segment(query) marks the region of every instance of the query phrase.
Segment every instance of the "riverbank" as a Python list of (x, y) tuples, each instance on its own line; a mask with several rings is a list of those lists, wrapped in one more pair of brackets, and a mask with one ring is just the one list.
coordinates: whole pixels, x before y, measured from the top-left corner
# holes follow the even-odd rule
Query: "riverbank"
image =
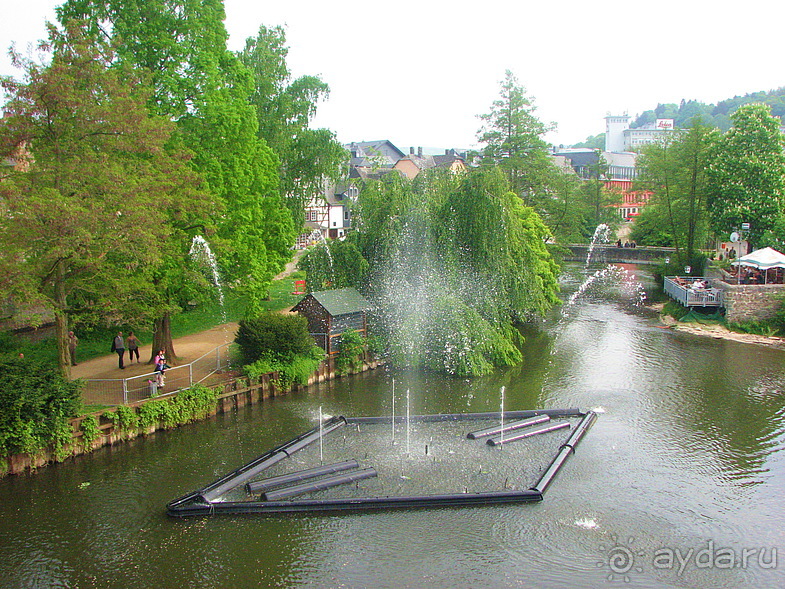
[(737, 332), (730, 330), (725, 326), (717, 323), (706, 324), (696, 323), (683, 323), (671, 316), (662, 313), (664, 303), (658, 303), (650, 306), (659, 313), (660, 323), (671, 329), (705, 337), (735, 341), (742, 343), (758, 345), (779, 349), (785, 349), (785, 338), (777, 336), (767, 336), (755, 334)]

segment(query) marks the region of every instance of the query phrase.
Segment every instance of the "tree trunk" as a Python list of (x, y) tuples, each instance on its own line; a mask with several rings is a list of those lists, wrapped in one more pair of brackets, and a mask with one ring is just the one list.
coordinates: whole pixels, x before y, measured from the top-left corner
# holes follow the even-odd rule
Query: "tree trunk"
[(155, 319), (154, 323), (153, 340), (151, 352), (151, 356), (148, 363), (153, 363), (155, 358), (159, 351), (163, 349), (168, 363), (173, 365), (176, 355), (173, 345), (171, 330), (171, 318), (169, 312), (163, 314), (160, 318)]
[(58, 353), (58, 366), (61, 374), (65, 379), (70, 379), (71, 375), (71, 366), (70, 353), (68, 347), (68, 318), (66, 313), (67, 303), (67, 299), (65, 289), (65, 269), (64, 262), (60, 260), (55, 271), (54, 282), (56, 337)]

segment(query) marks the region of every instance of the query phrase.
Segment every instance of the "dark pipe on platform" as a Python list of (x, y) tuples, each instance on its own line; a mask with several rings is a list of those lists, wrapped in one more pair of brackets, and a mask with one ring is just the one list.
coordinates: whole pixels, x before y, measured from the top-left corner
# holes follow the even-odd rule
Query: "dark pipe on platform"
[(575, 446), (577, 445), (597, 419), (597, 413), (592, 411), (588, 411), (567, 440), (564, 445), (570, 447), (574, 450)]
[(355, 460), (350, 460), (294, 472), (262, 480), (250, 482), (246, 484), (246, 488), (249, 494), (259, 493), (292, 483), (298, 482), (321, 476), (358, 468), (360, 464)]
[(542, 475), (538, 481), (531, 489), (532, 490), (544, 494), (555, 476), (571, 453), (574, 453), (576, 446), (597, 418), (597, 414), (589, 410), (585, 415), (581, 421), (572, 433), (570, 437), (561, 447), (559, 452)]
[[(289, 456), (296, 451), (318, 440), (320, 435), (319, 427), (295, 438), (236, 470), (224, 477), (197, 492), (205, 502), (211, 502), (230, 490), (245, 483), (262, 471)], [(321, 433), (325, 435), (346, 424), (345, 417), (338, 416), (332, 418), (323, 424)]]
[(547, 422), (550, 420), (550, 416), (546, 415), (541, 415), (524, 420), (505, 424), (504, 428), (498, 426), (468, 433), (467, 436), (468, 439), (476, 439), (484, 437), (491, 436), (504, 432), (510, 431), (538, 424)]
[(327, 489), (337, 486), (377, 476), (377, 471), (372, 468), (366, 468), (355, 472), (339, 474), (333, 476), (288, 487), (263, 493), (262, 498), (265, 501), (274, 501), (303, 494), (309, 492)]
[(559, 422), (561, 423), (554, 424), (528, 431), (524, 433), (509, 437), (490, 438), (487, 442), (488, 445), (494, 446), (524, 439), (532, 436), (549, 432), (564, 428), (570, 426), (569, 422)]
[[(415, 422), (426, 422), (463, 421), (481, 419), (492, 419), (501, 420), (500, 412), (489, 412), (487, 413), (441, 414), (411, 416), (410, 421)], [(552, 418), (560, 418), (583, 417), (584, 413), (579, 408), (569, 408), (567, 409), (514, 410), (504, 412), (505, 418), (514, 419), (523, 419), (546, 414)], [(351, 424), (362, 423), (391, 423), (391, 416), (378, 416), (374, 417), (353, 417), (347, 418), (347, 423)], [(395, 423), (402, 423), (407, 419), (403, 416), (395, 415)]]
[(297, 499), (289, 501), (263, 502), (220, 502), (208, 505), (203, 503), (171, 504), (167, 508), (168, 515), (176, 517), (208, 516), (222, 514), (248, 514), (271, 515), (286, 513), (338, 512), (366, 510), (418, 508), (434, 508), (490, 505), (542, 501), (542, 494), (533, 490), (446, 494), (439, 495), (386, 497), (364, 497), (349, 499)]

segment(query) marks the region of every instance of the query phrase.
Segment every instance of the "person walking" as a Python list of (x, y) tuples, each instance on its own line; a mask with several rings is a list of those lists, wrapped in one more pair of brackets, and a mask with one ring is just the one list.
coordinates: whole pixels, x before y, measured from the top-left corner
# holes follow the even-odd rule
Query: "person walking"
[(136, 360), (138, 364), (140, 362), (139, 355), (139, 346), (140, 342), (133, 332), (131, 331), (126, 339), (126, 343), (128, 348), (129, 356), (129, 362), (133, 362), (134, 355), (136, 355)]
[(120, 331), (113, 341), (113, 349), (118, 355), (118, 366), (121, 370), (125, 368), (124, 363), (125, 345), (122, 332)]
[(70, 358), (71, 366), (76, 366), (77, 364), (75, 357), (75, 354), (78, 343), (78, 339), (75, 335), (73, 331), (68, 331), (68, 347)]

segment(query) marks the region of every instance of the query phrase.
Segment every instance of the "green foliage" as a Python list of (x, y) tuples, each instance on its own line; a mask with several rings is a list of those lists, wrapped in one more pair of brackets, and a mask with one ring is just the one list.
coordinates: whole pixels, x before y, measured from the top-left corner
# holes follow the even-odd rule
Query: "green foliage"
[(530, 206), (536, 206), (544, 199), (549, 189), (555, 170), (547, 153), (547, 144), (542, 137), (555, 126), (546, 125), (535, 116), (533, 102), (512, 72), (507, 70), (504, 79), (500, 84), (500, 96), (492, 105), (490, 112), (479, 117), (485, 123), (478, 133), (478, 140), (485, 145), (483, 152), (483, 164), (500, 167), (506, 174), (510, 188)]
[(188, 389), (182, 390), (173, 397), (153, 399), (135, 408), (123, 405), (119, 406), (112, 412), (104, 412), (104, 417), (112, 421), (119, 432), (131, 436), (152, 426), (160, 425), (168, 429), (192, 422), (206, 417), (215, 409), (218, 396), (217, 390), (197, 383)]
[(672, 300), (668, 300), (664, 305), (662, 313), (669, 316), (673, 317), (678, 320), (680, 319), (688, 313), (689, 313), (689, 309)]
[(13, 359), (2, 362), (0, 368), (3, 377), (0, 381), (0, 455), (20, 453), (37, 453), (52, 445), (57, 460), (65, 456), (67, 444), (70, 440), (70, 418), (75, 417), (80, 407), (78, 383), (64, 379), (52, 367), (26, 360)]
[[(104, 318), (138, 317), (154, 313), (147, 297), (156, 296), (150, 275), (172, 230), (172, 217), (201, 207), (203, 193), (198, 190), (198, 178), (188, 169), (183, 151), (167, 148), (174, 126), (167, 118), (151, 116), (146, 106), (151, 90), (145, 73), (116, 62), (115, 55), (106, 41), (94, 41), (72, 22), (63, 32), (50, 27), (51, 62), (44, 66), (17, 56), (27, 78), (23, 84), (6, 78), (2, 84), (10, 98), (4, 108), (6, 115), (0, 128), (0, 157), (22, 157), (27, 166), (10, 172), (0, 188), (6, 214), (0, 216), (0, 273), (8, 279), (0, 282), (2, 292), (55, 313), (61, 370), (67, 376), (70, 369), (67, 347), (68, 320), (73, 316), (92, 316), (99, 308)], [(18, 151), (23, 144), (27, 152)]]
[(309, 123), (316, 111), (317, 103), (327, 97), (330, 88), (318, 76), (303, 76), (293, 80), (286, 61), (288, 53), (284, 29), (279, 26), (269, 28), (261, 25), (256, 38), (247, 38), (244, 50), (237, 56), (252, 74), (253, 84), (250, 101), (255, 107), (258, 120), (258, 137), (263, 138), (280, 159), (281, 190), (295, 220), (302, 223), (305, 203), (321, 193), (324, 179), (337, 180), (347, 153), (336, 140), (333, 132), (326, 129), (310, 129)]
[(362, 367), (366, 343), (362, 333), (352, 330), (347, 330), (341, 334), (340, 349), (335, 362), (336, 370), (339, 375), (345, 375)]
[[(521, 362), (522, 356), (515, 343), (519, 339), (513, 336), (509, 326), (494, 325), (465, 303), (448, 295), (442, 295), (436, 302), (434, 314), (438, 319), (428, 323), (424, 337), (425, 345), (418, 347), (406, 346), (406, 340), (392, 340), (391, 351), (394, 359), (403, 365), (420, 366), (432, 370), (463, 377), (487, 375), (497, 366), (511, 366)], [(420, 326), (406, 321), (403, 326), (404, 330), (419, 330)]]
[(558, 267), (545, 245), (550, 233), (538, 214), (510, 191), (504, 174), (499, 168), (484, 168), (460, 175), (438, 172), (422, 173), (411, 183), (398, 179), (370, 184), (359, 196), (357, 243), (370, 268), (366, 291), (381, 311), (373, 325), (398, 363), (464, 375), (487, 373), (492, 367), (514, 364), (522, 359), (515, 347), (518, 338), (512, 324), (542, 315), (558, 302)]
[[(161, 258), (159, 270), (150, 280), (159, 294), (155, 347), (170, 349), (171, 343), (168, 317), (196, 296), (193, 287), (195, 281), (202, 293), (211, 291), (186, 260), (188, 250), (177, 245), (187, 243), (197, 227), (209, 238), (225, 282), (235, 284), (247, 297), (252, 313), (263, 308), (272, 279), (291, 258), (291, 247), (298, 229), (283, 200), (279, 178), (280, 160), (258, 132), (259, 121), (252, 97), (258, 80), (235, 53), (228, 51), (223, 0), (181, 0), (129, 3), (122, 0), (68, 0), (57, 12), (61, 23), (76, 18), (84, 20), (96, 37), (108, 36), (118, 41), (120, 62), (151, 72), (153, 92), (150, 108), (176, 122), (177, 132), (170, 144), (185, 146), (192, 154), (189, 164), (204, 180), (203, 188), (212, 196), (215, 206), (178, 225), (179, 232), (172, 234), (169, 255)], [(270, 84), (280, 73), (270, 68), (259, 75), (271, 75)]]
[(246, 375), (251, 379), (257, 379), (260, 375), (278, 372), (278, 378), (276, 385), (285, 390), (290, 388), (295, 383), (304, 385), (308, 383), (308, 379), (317, 369), (319, 365), (324, 359), (324, 350), (314, 345), (305, 353), (293, 354), (286, 358), (269, 356), (265, 356), (243, 367)]
[(785, 116), (785, 87), (773, 90), (754, 92), (720, 101), (716, 104), (708, 104), (693, 100), (683, 100), (678, 104), (658, 104), (655, 109), (644, 111), (631, 124), (631, 128), (638, 128), (644, 125), (654, 123), (657, 118), (673, 118), (676, 128), (688, 128), (697, 122), (705, 126), (717, 128), (724, 132), (731, 128), (731, 115), (741, 106), (754, 103), (768, 105), (773, 115), (779, 117)]
[(88, 452), (92, 451), (92, 444), (100, 437), (99, 420), (93, 415), (87, 415), (80, 421), (80, 429), (82, 433), (82, 443), (84, 451)]
[(240, 322), (235, 340), (239, 347), (243, 364), (252, 364), (261, 358), (278, 359), (286, 361), (298, 355), (308, 354), (315, 343), (309, 334), (307, 321), (303, 316), (297, 315), (274, 313), (265, 313), (257, 316), (245, 319)]
[(746, 333), (770, 337), (777, 335), (780, 329), (779, 320), (770, 321), (760, 320), (748, 320), (750, 321), (736, 322), (728, 322), (727, 326), (730, 330), (742, 333)]
[(707, 171), (710, 189), (708, 203), (713, 230), (724, 235), (744, 223), (750, 223), (749, 241), (758, 244), (765, 233), (774, 229), (782, 214), (785, 192), (785, 155), (783, 151), (784, 142), (780, 128), (780, 120), (772, 116), (768, 107), (758, 104), (742, 106), (732, 114), (734, 127), (714, 143), (711, 160)]
[(707, 201), (710, 190), (707, 173), (712, 146), (719, 139), (716, 132), (696, 121), (689, 130), (671, 134), (659, 142), (644, 147), (639, 162), (639, 186), (653, 193), (647, 206), (636, 222), (632, 237), (638, 244), (671, 246), (676, 248), (675, 256), (677, 263), (688, 264), (708, 238), (708, 219)]
[(352, 232), (343, 240), (331, 240), (310, 247), (300, 260), (299, 265), (306, 273), (306, 282), (310, 291), (316, 291), (329, 288), (361, 287), (368, 273), (369, 265), (359, 250), (356, 244), (357, 232)]

